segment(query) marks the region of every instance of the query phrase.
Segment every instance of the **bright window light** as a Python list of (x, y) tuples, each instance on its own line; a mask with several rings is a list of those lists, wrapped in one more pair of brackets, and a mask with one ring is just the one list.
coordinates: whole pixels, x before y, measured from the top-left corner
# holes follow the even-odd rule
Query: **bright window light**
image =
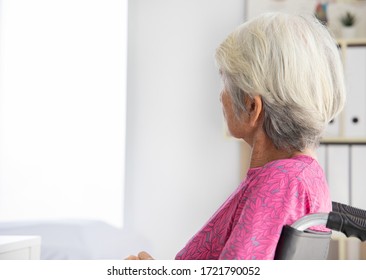
[(125, 140), (125, 113), (127, 42), (127, 0), (1, 0), (0, 59), (0, 220), (81, 219), (101, 220), (119, 227), (123, 224), (123, 200)]

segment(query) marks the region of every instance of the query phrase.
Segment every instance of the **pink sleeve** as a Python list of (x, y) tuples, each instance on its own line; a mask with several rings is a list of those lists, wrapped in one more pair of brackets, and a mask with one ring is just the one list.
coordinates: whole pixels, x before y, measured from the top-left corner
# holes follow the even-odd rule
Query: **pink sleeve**
[(262, 181), (258, 186), (255, 181), (247, 187), (251, 190), (239, 205), (240, 210), (238, 220), (233, 229), (220, 255), (219, 259), (273, 259), (283, 225), (290, 224), (308, 212), (309, 208), (308, 196), (302, 187), (300, 181), (295, 177), (282, 173), (269, 174), (271, 179)]

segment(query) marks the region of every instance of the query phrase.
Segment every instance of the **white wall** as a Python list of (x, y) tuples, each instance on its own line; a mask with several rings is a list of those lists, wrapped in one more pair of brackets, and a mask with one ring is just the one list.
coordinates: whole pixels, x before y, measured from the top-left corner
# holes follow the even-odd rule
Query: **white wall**
[(151, 252), (158, 259), (172, 259), (188, 240), (204, 223), (240, 182), (239, 143), (224, 137), (223, 120), (219, 94), (221, 87), (219, 76), (214, 61), (214, 52), (219, 43), (238, 25), (244, 21), (244, 0), (134, 0), (129, 2), (129, 20), (127, 126), (126, 193), (126, 210), (125, 225), (145, 235), (152, 245)]

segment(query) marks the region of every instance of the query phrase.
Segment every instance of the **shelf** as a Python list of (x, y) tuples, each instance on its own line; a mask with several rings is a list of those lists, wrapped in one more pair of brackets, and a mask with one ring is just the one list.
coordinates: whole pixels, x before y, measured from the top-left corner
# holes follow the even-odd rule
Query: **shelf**
[(366, 38), (353, 38), (347, 39), (343, 38), (339, 38), (338, 37), (337, 42), (341, 47), (354, 46), (366, 46)]
[[(346, 130), (346, 126), (351, 124), (349, 122), (351, 121), (350, 116), (346, 116), (343, 110), (338, 117), (339, 122), (338, 126), (339, 130), (338, 133), (338, 137), (330, 136), (332, 137), (325, 137), (321, 140), (321, 144), (358, 145), (366, 145), (366, 135), (358, 131), (357, 135), (360, 135), (360, 137), (347, 137), (348, 134)], [(366, 36), (361, 38), (338, 38), (337, 42), (341, 52), (342, 61), (345, 68), (351, 66), (346, 62), (349, 57), (348, 49), (352, 49), (352, 47), (361, 47), (366, 47)], [(356, 116), (362, 119), (365, 117), (358, 109)], [(363, 76), (358, 75), (356, 79), (363, 79)], [(349, 77), (346, 77), (346, 82), (350, 82)], [(350, 104), (350, 99), (347, 98), (347, 103)], [(351, 81), (355, 82), (355, 78)], [(350, 72), (345, 71), (346, 74)], [(362, 131), (364, 133), (364, 127)], [(355, 49), (351, 51), (356, 51)], [(355, 59), (353, 55), (353, 60)]]
[(325, 138), (320, 141), (320, 144), (329, 144), (342, 145), (346, 144), (355, 145), (365, 145), (366, 143), (366, 138), (344, 138), (338, 137), (340, 138)]

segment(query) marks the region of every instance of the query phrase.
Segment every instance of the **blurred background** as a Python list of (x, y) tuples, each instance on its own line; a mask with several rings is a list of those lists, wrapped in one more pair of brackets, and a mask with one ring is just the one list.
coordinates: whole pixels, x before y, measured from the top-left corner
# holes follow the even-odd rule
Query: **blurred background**
[[(0, 256), (1, 252), (1, 236), (28, 235), (42, 236), (40, 259), (120, 259), (144, 249), (158, 259), (171, 259), (202, 226), (242, 180), (247, 169), (250, 150), (245, 144), (227, 136), (219, 97), (222, 86), (214, 60), (215, 49), (236, 26), (262, 12), (276, 10), (316, 12), (319, 5), (325, 10), (329, 26), (338, 37), (343, 37), (339, 17), (348, 9), (357, 14), (365, 8), (364, 1), (293, 1), (195, 0), (62, 0), (0, 0)], [(331, 172), (330, 159), (332, 148), (343, 149), (348, 162), (349, 151), (355, 151), (344, 138), (341, 119), (335, 122), (339, 129), (329, 128), (330, 135), (320, 148), (320, 160), (325, 169)], [(355, 72), (366, 76), (366, 60), (359, 59), (364, 53), (362, 37), (366, 37), (366, 23), (358, 15), (357, 30), (351, 39), (358, 38), (361, 50), (353, 59), (357, 65)], [(348, 187), (346, 197), (340, 194), (340, 201), (350, 202)], [(357, 147), (363, 152), (363, 145)]]

